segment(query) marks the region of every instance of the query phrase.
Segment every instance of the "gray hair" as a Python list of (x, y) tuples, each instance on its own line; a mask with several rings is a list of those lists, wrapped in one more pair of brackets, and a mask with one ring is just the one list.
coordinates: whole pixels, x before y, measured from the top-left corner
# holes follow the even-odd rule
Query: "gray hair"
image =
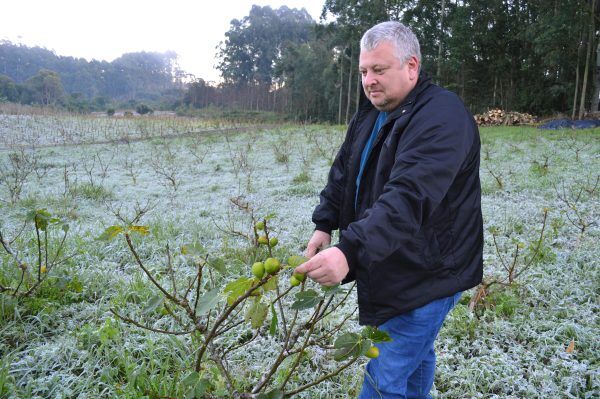
[(360, 44), (361, 50), (371, 51), (377, 47), (381, 42), (387, 41), (393, 44), (396, 49), (396, 56), (403, 62), (407, 61), (411, 56), (415, 56), (418, 60), (420, 65), (421, 59), (420, 47), (418, 40), (412, 30), (400, 22), (392, 21), (387, 21), (375, 25), (365, 32), (361, 39)]

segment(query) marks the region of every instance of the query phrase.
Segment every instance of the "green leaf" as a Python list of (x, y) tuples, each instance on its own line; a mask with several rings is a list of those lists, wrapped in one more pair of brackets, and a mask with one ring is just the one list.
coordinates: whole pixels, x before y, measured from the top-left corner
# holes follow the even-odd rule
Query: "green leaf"
[(256, 329), (260, 328), (263, 325), (269, 310), (269, 306), (258, 299), (248, 308), (245, 316), (245, 320), (250, 322), (252, 327)]
[(277, 216), (276, 215), (275, 213), (274, 213), (272, 213), (267, 215), (262, 219), (267, 220), (269, 220)]
[(278, 326), (278, 319), (276, 311), (273, 303), (272, 302), (270, 306), (272, 315), (271, 322), (269, 332), (271, 336), (275, 336), (277, 332)]
[(361, 341), (360, 354), (358, 355), (363, 356), (364, 356), (373, 345), (373, 343), (372, 341), (368, 339), (365, 339)]
[(193, 242), (193, 243), (181, 246), (181, 253), (184, 255), (198, 256), (202, 256), (205, 252), (206, 254), (206, 249), (203, 247), (201, 243), (197, 242)]
[(273, 290), (276, 290), (278, 286), (278, 276), (276, 275), (274, 276), (272, 276), (262, 287), (265, 292)]
[(346, 333), (335, 339), (334, 348), (337, 349), (334, 355), (334, 360), (339, 361), (352, 357), (358, 357), (365, 353), (371, 347), (371, 341), (363, 338), (360, 334), (354, 333)]
[(200, 316), (207, 314), (211, 310), (218, 304), (219, 298), (219, 294), (220, 288), (217, 287), (208, 292), (205, 293), (199, 298), (197, 307), (196, 308), (197, 315)]
[(123, 227), (114, 225), (116, 226), (111, 226), (106, 229), (97, 239), (98, 240), (105, 241), (109, 241), (113, 239), (118, 235), (124, 232), (124, 231)]
[(392, 339), (387, 332), (377, 329), (377, 327), (367, 326), (362, 330), (361, 334), (364, 338), (369, 339), (374, 343), (391, 342)]
[(147, 315), (154, 313), (158, 308), (162, 306), (164, 302), (164, 298), (160, 295), (154, 295), (148, 302), (145, 307), (143, 312)]
[(214, 259), (209, 259), (208, 264), (211, 267), (221, 274), (225, 274), (226, 270), (226, 266), (225, 262), (223, 258), (212, 258)]
[(295, 268), (308, 261), (308, 258), (307, 258), (303, 256), (293, 255), (288, 258), (287, 263), (290, 266)]
[(100, 340), (102, 344), (105, 344), (115, 339), (119, 336), (119, 332), (118, 328), (113, 325), (110, 319), (107, 319), (104, 324), (100, 329), (99, 331), (100, 335)]
[(45, 232), (47, 228), (49, 223), (51, 223), (51, 219), (52, 219), (51, 215), (45, 208), (43, 209), (39, 209), (33, 212), (34, 213), (33, 218), (36, 228), (37, 228)]
[(195, 395), (195, 399), (201, 399), (205, 398), (205, 394), (210, 384), (209, 380), (205, 378), (201, 378), (198, 382), (195, 387), (194, 391)]
[(195, 371), (193, 371), (188, 374), (181, 382), (181, 383), (184, 387), (195, 386), (195, 385), (199, 379), (199, 373)]
[(127, 229), (131, 232), (136, 233), (143, 235), (148, 235), (149, 233), (149, 227), (147, 226), (131, 226)]
[(324, 297), (320, 295), (314, 290), (310, 289), (302, 292), (295, 293), (296, 301), (291, 305), (292, 309), (299, 310), (308, 309), (316, 306)]
[(227, 296), (227, 302), (229, 305), (233, 304), (236, 300), (252, 287), (253, 279), (245, 277), (241, 277), (236, 280), (227, 284), (223, 291)]
[(189, 374), (181, 381), (181, 385), (186, 389), (185, 398), (188, 399), (201, 399), (203, 398), (210, 383), (208, 379), (204, 378), (200, 378), (199, 373), (194, 371)]
[(330, 295), (332, 296), (341, 293), (345, 293), (346, 291), (345, 290), (341, 288), (340, 284), (338, 284), (331, 286), (327, 286), (321, 285), (321, 289), (325, 295)]
[(280, 389), (275, 389), (266, 393), (263, 393), (257, 396), (257, 399), (282, 399), (283, 397), (283, 393)]
[(61, 227), (64, 233), (67, 233), (68, 232), (70, 228), (69, 224), (65, 223), (61, 225)]

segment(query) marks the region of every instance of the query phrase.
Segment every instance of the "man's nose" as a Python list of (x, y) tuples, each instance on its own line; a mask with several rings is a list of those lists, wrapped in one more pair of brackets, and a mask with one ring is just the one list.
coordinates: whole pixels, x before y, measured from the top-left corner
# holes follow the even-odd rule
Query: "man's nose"
[(363, 84), (364, 86), (368, 86), (372, 85), (376, 83), (376, 78), (374, 73), (369, 71), (368, 71), (363, 74)]

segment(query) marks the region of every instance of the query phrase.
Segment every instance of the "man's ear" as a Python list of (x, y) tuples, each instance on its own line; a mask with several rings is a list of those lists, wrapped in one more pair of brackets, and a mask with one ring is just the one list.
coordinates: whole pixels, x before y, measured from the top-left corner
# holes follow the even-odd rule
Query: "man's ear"
[(419, 60), (414, 56), (412, 56), (408, 59), (407, 64), (409, 75), (410, 80), (414, 80), (418, 79), (419, 75)]

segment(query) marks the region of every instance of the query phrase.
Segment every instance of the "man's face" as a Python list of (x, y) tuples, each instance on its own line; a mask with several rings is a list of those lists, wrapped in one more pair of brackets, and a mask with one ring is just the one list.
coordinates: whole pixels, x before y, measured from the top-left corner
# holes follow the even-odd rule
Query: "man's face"
[(389, 112), (396, 108), (406, 97), (416, 84), (418, 77), (418, 60), (413, 56), (407, 61), (403, 63), (396, 57), (394, 45), (387, 41), (383, 41), (371, 51), (361, 51), (359, 61), (359, 70), (361, 74), (363, 88), (367, 97), (378, 110)]

